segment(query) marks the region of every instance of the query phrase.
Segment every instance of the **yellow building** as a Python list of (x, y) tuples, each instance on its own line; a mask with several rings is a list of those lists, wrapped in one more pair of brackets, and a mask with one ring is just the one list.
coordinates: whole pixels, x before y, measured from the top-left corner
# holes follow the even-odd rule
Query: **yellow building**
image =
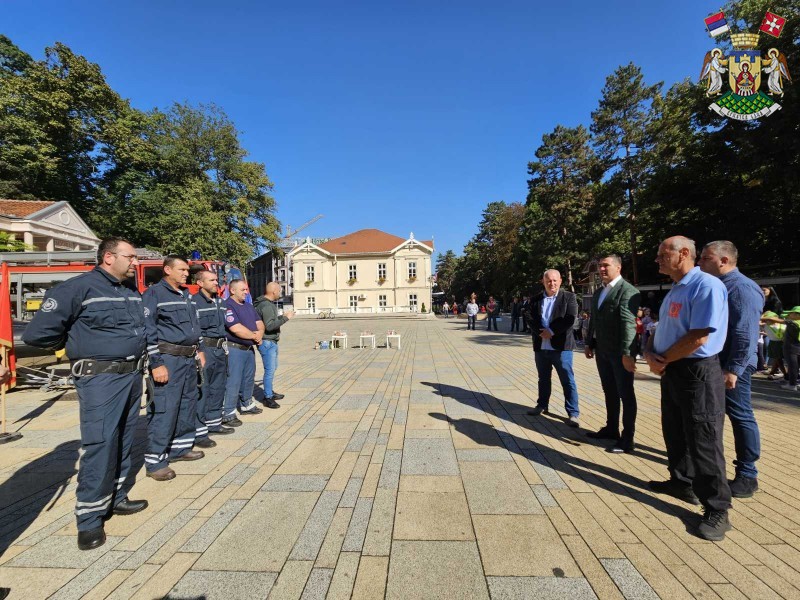
[(406, 239), (375, 229), (365, 229), (316, 245), (309, 239), (287, 254), (291, 266), (294, 284), (293, 303), (297, 314), (315, 314), (323, 310), (332, 310), (336, 313), (365, 313), (420, 312), (424, 303), (426, 311), (430, 311), (432, 286), (431, 258), (434, 249), (432, 241), (415, 240), (413, 233)]

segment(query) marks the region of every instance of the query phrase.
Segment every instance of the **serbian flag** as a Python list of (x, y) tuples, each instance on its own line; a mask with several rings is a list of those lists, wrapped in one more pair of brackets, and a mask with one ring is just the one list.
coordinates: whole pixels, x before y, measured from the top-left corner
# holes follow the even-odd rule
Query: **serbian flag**
[(786, 22), (786, 19), (771, 12), (767, 12), (759, 29), (760, 31), (776, 38), (779, 37)]
[(729, 31), (729, 27), (725, 18), (724, 13), (721, 11), (711, 15), (704, 20), (706, 26), (709, 33), (713, 38)]
[(10, 277), (7, 263), (3, 262), (0, 266), (0, 298), (0, 351), (3, 357), (3, 364), (8, 368), (11, 373), (11, 378), (7, 385), (9, 390), (16, 385), (16, 368), (13, 337), (13, 324), (11, 311), (10, 290)]

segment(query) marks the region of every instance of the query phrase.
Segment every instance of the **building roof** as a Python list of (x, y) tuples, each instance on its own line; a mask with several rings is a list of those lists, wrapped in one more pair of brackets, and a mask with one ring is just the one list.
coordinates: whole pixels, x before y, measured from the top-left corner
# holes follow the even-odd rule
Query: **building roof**
[[(341, 237), (332, 239), (318, 246), (324, 250), (333, 254), (346, 254), (390, 252), (408, 240), (376, 229), (364, 229)], [(425, 245), (433, 248), (433, 241), (420, 241)]]
[(0, 215), (21, 218), (26, 218), (57, 203), (55, 201), (27, 200), (0, 199)]

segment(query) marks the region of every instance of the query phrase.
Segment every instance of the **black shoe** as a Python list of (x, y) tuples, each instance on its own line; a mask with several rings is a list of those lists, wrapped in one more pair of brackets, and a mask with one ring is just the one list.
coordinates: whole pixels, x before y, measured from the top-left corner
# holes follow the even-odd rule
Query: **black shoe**
[(285, 398), (285, 395), (278, 393), (277, 393), (273, 391), (271, 398), (276, 401), (279, 400), (281, 400)]
[(276, 401), (275, 403), (275, 398), (274, 396), (271, 398), (265, 398), (264, 403), (264, 405), (268, 408), (272, 409), (276, 409), (280, 408), (280, 406)]
[(528, 415), (534, 416), (538, 416), (542, 414), (542, 413), (547, 414), (549, 414), (548, 407), (546, 406), (538, 405), (532, 410), (527, 412)]
[(8, 588), (0, 588), (0, 600), (5, 600), (9, 595), (12, 589)]
[(239, 411), (240, 415), (255, 415), (263, 413), (263, 409), (259, 408), (253, 401), (246, 409), (240, 409)]
[(712, 541), (722, 541), (725, 537), (725, 533), (732, 529), (728, 516), (728, 511), (706, 509), (697, 529), (697, 533), (701, 538)]
[[(241, 426), (243, 424), (241, 420), (236, 417), (232, 417), (232, 418), (225, 420), (222, 421), (223, 426), (226, 426), (230, 428), (233, 428)], [(216, 433), (218, 432), (214, 432), (212, 433)]]
[(672, 479), (662, 481), (649, 481), (648, 486), (651, 490), (657, 493), (670, 495), (693, 505), (700, 505), (700, 501), (693, 491), (691, 485)]
[(759, 488), (757, 478), (753, 478), (737, 475), (734, 480), (730, 480), (729, 483), (732, 495), (735, 498), (751, 498)]
[(113, 514), (118, 515), (128, 515), (137, 513), (147, 508), (149, 503), (145, 500), (132, 501), (127, 498), (118, 503), (113, 509)]
[[(220, 428), (216, 430), (209, 430), (209, 435), (222, 435), (233, 434), (236, 430), (232, 427), (220, 426)], [(241, 424), (241, 421), (238, 422)]]
[(607, 427), (604, 427), (596, 432), (591, 432), (587, 433), (587, 437), (594, 439), (608, 439), (617, 441), (620, 437), (618, 431), (611, 430)]
[(202, 437), (204, 438), (199, 438), (195, 440), (194, 446), (202, 448), (211, 448), (216, 446), (218, 444), (213, 440), (208, 437)]
[(624, 444), (618, 443), (615, 445), (610, 447), (606, 450), (608, 453), (619, 454), (624, 453), (629, 454), (633, 454), (636, 445), (632, 443), (628, 444)]
[(78, 532), (78, 546), (80, 550), (89, 550), (97, 548), (103, 545), (106, 541), (106, 537), (103, 526), (90, 530)]

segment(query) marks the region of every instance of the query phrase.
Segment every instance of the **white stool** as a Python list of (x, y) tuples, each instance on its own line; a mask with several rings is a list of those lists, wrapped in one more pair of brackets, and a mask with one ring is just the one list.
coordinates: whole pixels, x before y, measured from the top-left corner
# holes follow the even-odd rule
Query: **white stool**
[(336, 341), (340, 341), (339, 348), (348, 348), (348, 338), (346, 333), (341, 335), (333, 335), (331, 339), (331, 347), (332, 349), (336, 347)]
[(360, 339), (359, 342), (360, 348), (364, 348), (364, 340), (370, 340), (371, 348), (374, 349), (376, 348), (376, 338), (374, 334), (370, 334), (366, 335), (360, 335)]
[(397, 341), (397, 349), (401, 349), (401, 335), (399, 334), (387, 334), (386, 339), (386, 347), (388, 348), (393, 347), (389, 344), (392, 339), (396, 339)]

